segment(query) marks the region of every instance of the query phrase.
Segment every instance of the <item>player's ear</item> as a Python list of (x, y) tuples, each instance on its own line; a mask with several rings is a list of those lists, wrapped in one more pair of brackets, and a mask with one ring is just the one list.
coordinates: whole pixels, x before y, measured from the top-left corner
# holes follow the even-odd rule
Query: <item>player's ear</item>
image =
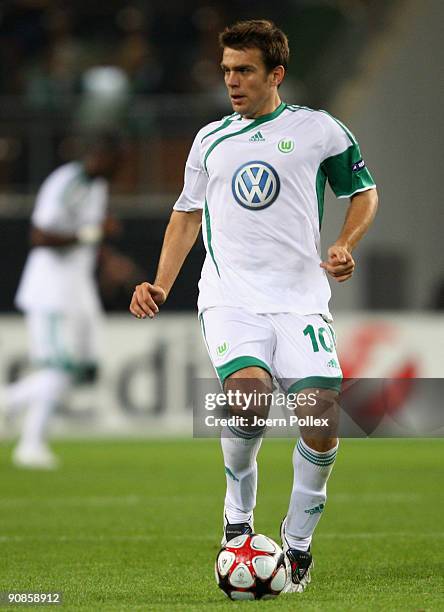
[(281, 84), (284, 78), (285, 74), (285, 70), (283, 66), (279, 65), (274, 68), (271, 73), (272, 80), (272, 84), (277, 87)]

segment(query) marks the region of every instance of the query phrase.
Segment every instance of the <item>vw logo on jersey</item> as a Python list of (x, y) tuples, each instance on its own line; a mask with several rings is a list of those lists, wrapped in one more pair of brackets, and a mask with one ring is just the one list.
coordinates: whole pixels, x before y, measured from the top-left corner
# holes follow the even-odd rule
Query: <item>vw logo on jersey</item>
[(241, 206), (250, 210), (261, 210), (273, 204), (279, 194), (280, 188), (280, 182), (278, 174), (272, 166), (265, 162), (261, 161), (250, 161), (237, 169), (233, 176), (232, 183), (232, 191), (235, 199)]

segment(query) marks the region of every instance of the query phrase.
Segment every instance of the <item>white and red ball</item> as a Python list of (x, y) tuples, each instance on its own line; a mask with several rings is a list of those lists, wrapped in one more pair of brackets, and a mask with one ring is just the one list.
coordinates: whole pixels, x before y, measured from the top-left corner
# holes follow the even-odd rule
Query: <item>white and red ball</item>
[(217, 556), (215, 566), (215, 572), (217, 584), (227, 596), (234, 600), (271, 599), (279, 595), (285, 585), (287, 576), (285, 566), (284, 555), (279, 545), (270, 538), (261, 534), (245, 534), (232, 539), (220, 550)]

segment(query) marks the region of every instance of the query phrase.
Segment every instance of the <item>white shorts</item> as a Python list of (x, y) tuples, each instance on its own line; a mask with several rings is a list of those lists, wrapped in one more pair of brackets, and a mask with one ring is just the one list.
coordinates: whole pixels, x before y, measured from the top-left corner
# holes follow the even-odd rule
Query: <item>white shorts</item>
[(332, 326), (320, 315), (301, 315), (293, 313), (257, 314), (240, 309), (224, 307), (216, 307), (204, 311), (200, 316), (202, 330), (210, 358), (221, 382), (238, 370), (251, 366), (258, 366), (268, 371), (279, 383), (285, 391), (296, 392), (308, 388), (322, 388), (340, 390), (342, 374), (336, 351), (335, 335)]
[(30, 358), (35, 364), (61, 368), (74, 371), (97, 363), (101, 317), (99, 313), (60, 313), (41, 311), (25, 313), (29, 337)]

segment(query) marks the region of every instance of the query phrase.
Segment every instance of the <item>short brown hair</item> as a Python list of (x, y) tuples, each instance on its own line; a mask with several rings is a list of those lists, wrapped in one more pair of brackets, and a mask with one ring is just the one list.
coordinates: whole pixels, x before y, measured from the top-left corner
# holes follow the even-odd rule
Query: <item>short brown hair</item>
[(219, 36), (219, 43), (222, 48), (228, 47), (239, 50), (250, 48), (257, 48), (261, 50), (264, 63), (268, 72), (281, 64), (287, 70), (290, 54), (287, 36), (272, 22), (268, 20), (244, 20), (236, 23), (226, 28)]

